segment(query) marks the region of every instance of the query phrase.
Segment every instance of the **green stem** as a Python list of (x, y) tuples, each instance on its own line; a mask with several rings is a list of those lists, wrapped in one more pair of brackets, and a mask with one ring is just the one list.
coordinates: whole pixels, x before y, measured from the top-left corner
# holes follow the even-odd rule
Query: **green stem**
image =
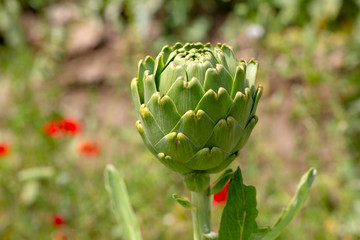
[(211, 232), (211, 200), (210, 187), (209, 187), (204, 191), (191, 191), (192, 203), (196, 206), (196, 210), (192, 210), (192, 215), (194, 236), (194, 240), (202, 240), (204, 239), (203, 235)]

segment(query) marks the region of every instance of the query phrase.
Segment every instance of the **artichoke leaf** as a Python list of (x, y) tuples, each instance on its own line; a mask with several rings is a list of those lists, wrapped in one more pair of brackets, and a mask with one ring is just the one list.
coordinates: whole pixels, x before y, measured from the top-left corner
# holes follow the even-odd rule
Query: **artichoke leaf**
[(217, 173), (222, 171), (229, 166), (230, 163), (233, 162), (236, 157), (239, 156), (239, 152), (235, 152), (223, 161), (216, 167), (211, 169), (207, 170), (207, 173)]
[(186, 73), (184, 68), (182, 65), (178, 65), (173, 62), (172, 61), (164, 70), (160, 76), (159, 83), (159, 91), (163, 96), (167, 92), (176, 80), (180, 77), (185, 77), (186, 75)]
[(204, 148), (199, 151), (189, 160), (185, 163), (185, 166), (195, 170), (206, 170), (214, 168), (218, 166), (226, 159), (230, 156), (230, 154), (216, 147), (212, 147), (214, 148)]
[(220, 87), (222, 87), (226, 89), (228, 93), (231, 93), (233, 83), (233, 79), (229, 73), (224, 67), (223, 65), (218, 64), (217, 63), (216, 68), (211, 68), (207, 69), (205, 76), (204, 89), (205, 92), (209, 90), (209, 89), (213, 89), (216, 93)]
[(171, 132), (176, 132), (185, 134), (192, 142), (198, 149), (202, 148), (209, 138), (211, 134), (210, 129), (214, 129), (215, 124), (207, 114), (202, 110), (198, 110), (196, 114), (192, 109), (183, 115), (180, 120)]
[(177, 172), (183, 175), (185, 175), (191, 172), (192, 170), (186, 167), (181, 163), (175, 160), (170, 156), (166, 155), (163, 153), (159, 153), (157, 156), (157, 157), (160, 161), (160, 162), (173, 171)]
[(133, 78), (133, 80), (131, 82), (131, 90), (132, 98), (134, 102), (136, 111), (138, 118), (140, 118), (140, 114), (139, 110), (141, 105), (141, 102), (138, 89), (137, 82), (138, 84), (138, 80), (137, 78)]
[(250, 60), (248, 64), (247, 63), (246, 72), (245, 78), (244, 85), (245, 83), (244, 88), (248, 88), (252, 91), (251, 92), (253, 96), (255, 92), (255, 84), (256, 76), (258, 68), (258, 62), (257, 64), (254, 60)]
[(217, 147), (229, 153), (231, 152), (231, 151), (239, 141), (244, 133), (244, 131), (239, 124), (234, 118), (230, 116), (226, 120), (224, 119), (220, 120), (216, 125), (209, 140), (208, 141), (205, 146), (210, 147)]
[(144, 59), (146, 60), (140, 60), (138, 64), (138, 80), (137, 84), (141, 104), (142, 103), (144, 103), (144, 81), (145, 71), (149, 71), (150, 74), (153, 73), (155, 63), (153, 58), (149, 56), (148, 56)]
[(262, 95), (263, 89), (263, 88), (260, 84), (255, 94), (255, 98), (253, 106), (251, 112), (250, 117), (253, 117), (255, 115), (259, 101)]
[(158, 125), (152, 114), (148, 108), (144, 104), (140, 106), (141, 123), (142, 123), (145, 134), (153, 146), (162, 138), (165, 136), (161, 129)]
[(229, 115), (235, 118), (243, 129), (244, 129), (251, 118), (251, 110), (252, 112), (254, 102), (251, 96), (250, 88), (246, 88), (245, 91), (245, 95), (240, 92), (237, 92), (237, 93), (234, 100), (234, 106), (231, 111)]
[(244, 86), (245, 78), (246, 64), (242, 63), (240, 63), (236, 68), (236, 72), (234, 78), (233, 86), (232, 88), (231, 97), (234, 99), (237, 93), (238, 92), (242, 92), (244, 95), (245, 93), (244, 89), (245, 90)]
[(247, 125), (245, 129), (244, 128), (244, 133), (242, 137), (235, 147), (233, 148), (232, 152), (240, 150), (246, 143), (253, 129), (258, 121), (258, 120), (257, 116), (254, 116)]
[(177, 113), (176, 107), (175, 105), (169, 96), (165, 95), (165, 96), (161, 98), (161, 96), (159, 92), (155, 92), (149, 101), (147, 105), (154, 117), (159, 126), (162, 130), (165, 133), (169, 133), (179, 121), (181, 116)]
[(154, 79), (154, 75), (149, 73), (148, 71), (145, 72), (144, 83), (144, 103), (147, 104), (153, 94), (157, 91)]
[(201, 99), (199, 103), (196, 108), (195, 112), (196, 112), (200, 109), (202, 109), (216, 124), (221, 118), (226, 118), (229, 112), (232, 108), (233, 103), (228, 93), (224, 88), (220, 87), (217, 94), (213, 89), (211, 89), (207, 91)]
[(139, 133), (145, 144), (148, 148), (152, 154), (157, 155), (157, 153), (153, 146), (149, 140), (146, 135), (143, 127), (140, 121), (138, 120), (136, 123), (136, 127)]
[(167, 95), (172, 99), (176, 106), (177, 110), (180, 115), (182, 115), (189, 110), (194, 110), (202, 97), (204, 94), (204, 92), (199, 81), (195, 78), (193, 78), (189, 81), (185, 81), (184, 77), (179, 77), (171, 87), (167, 93), (166, 95)]
[(170, 156), (176, 161), (180, 163), (184, 163), (185, 162), (189, 159), (195, 154), (197, 150), (196, 148), (189, 139), (189, 138), (182, 133), (171, 132), (162, 138), (154, 147), (157, 151), (165, 154)]
[(221, 47), (221, 51), (218, 51), (217, 53), (220, 60), (223, 66), (228, 70), (232, 77), (233, 75), (234, 77), (236, 70), (237, 64), (237, 60), (234, 53), (233, 49), (225, 44), (224, 43)]

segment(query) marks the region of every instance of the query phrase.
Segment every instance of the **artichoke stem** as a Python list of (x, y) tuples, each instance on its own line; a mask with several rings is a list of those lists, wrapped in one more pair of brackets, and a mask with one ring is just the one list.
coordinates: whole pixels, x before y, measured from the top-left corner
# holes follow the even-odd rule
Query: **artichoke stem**
[(202, 191), (191, 191), (192, 203), (196, 206), (196, 210), (192, 210), (192, 216), (194, 236), (194, 240), (203, 240), (205, 239), (203, 235), (211, 232), (211, 202), (210, 185), (206, 190)]

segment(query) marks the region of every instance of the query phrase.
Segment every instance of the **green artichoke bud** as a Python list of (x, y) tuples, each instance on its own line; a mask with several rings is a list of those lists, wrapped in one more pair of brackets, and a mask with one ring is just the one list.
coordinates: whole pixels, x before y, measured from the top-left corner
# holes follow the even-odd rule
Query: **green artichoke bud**
[(139, 120), (136, 124), (138, 131), (149, 150), (166, 166), (174, 171), (184, 175), (198, 173), (217, 173), (226, 168), (235, 158), (245, 144), (258, 120), (255, 114), (258, 102), (262, 93), (262, 87), (255, 88), (255, 80), (258, 64), (254, 61), (237, 61), (234, 52), (230, 46), (217, 44), (214, 48), (211, 44), (189, 43), (183, 45), (178, 43), (171, 47), (165, 46), (155, 60), (149, 56), (139, 62), (138, 76), (132, 80), (131, 86), (132, 94)]

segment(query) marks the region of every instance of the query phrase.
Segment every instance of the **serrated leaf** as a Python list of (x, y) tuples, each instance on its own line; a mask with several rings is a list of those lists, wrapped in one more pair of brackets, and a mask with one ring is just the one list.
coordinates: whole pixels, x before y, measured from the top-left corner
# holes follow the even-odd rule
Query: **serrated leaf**
[(112, 165), (107, 165), (105, 172), (105, 185), (111, 199), (112, 209), (118, 223), (121, 228), (124, 235), (124, 239), (129, 240), (142, 240), (140, 230), (136, 222), (135, 214), (134, 214), (129, 198), (126, 188), (124, 180)]
[(240, 168), (238, 168), (234, 174), (234, 176), (228, 185), (228, 189), (227, 202), (222, 214), (219, 232), (219, 240), (248, 240), (253, 232), (256, 232), (258, 228), (255, 220), (258, 214), (256, 207), (257, 204), (256, 199), (256, 189), (252, 186), (244, 185)]
[(281, 216), (269, 232), (264, 234), (260, 234), (249, 239), (251, 240), (273, 240), (277, 238), (281, 233), (289, 224), (298, 213), (304, 204), (309, 194), (310, 188), (313, 182), (316, 175), (316, 169), (311, 168), (307, 173), (305, 173), (302, 177), (300, 181), (295, 195), (289, 204), (287, 208), (283, 211)]
[(213, 184), (213, 187), (212, 185), (210, 194), (216, 194), (223, 190), (225, 186), (229, 180), (233, 175), (234, 174), (232, 169), (228, 169), (224, 171)]
[(175, 200), (183, 207), (187, 209), (189, 209), (195, 211), (196, 211), (196, 206), (194, 205), (188, 200), (181, 196), (177, 194), (173, 194), (172, 197)]

